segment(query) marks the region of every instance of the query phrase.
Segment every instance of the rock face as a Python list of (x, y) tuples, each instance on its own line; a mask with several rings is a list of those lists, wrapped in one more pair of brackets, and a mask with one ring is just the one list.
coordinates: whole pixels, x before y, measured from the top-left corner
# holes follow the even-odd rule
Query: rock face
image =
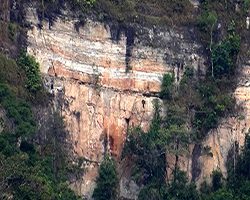
[[(230, 150), (237, 150), (237, 145), (242, 146), (244, 143), (246, 132), (247, 134), (250, 127), (249, 119), (250, 120), (250, 85), (249, 81), (250, 73), (250, 63), (248, 60), (248, 63), (244, 63), (241, 67), (241, 73), (238, 85), (234, 93), (235, 98), (237, 103), (243, 110), (238, 113), (237, 116), (224, 119), (222, 121), (217, 129), (210, 132), (208, 138), (204, 141), (203, 146), (211, 147), (209, 155), (201, 152), (201, 156), (197, 163), (201, 169), (198, 177), (195, 179), (200, 183), (205, 180), (209, 180), (211, 174), (213, 170), (220, 169), (225, 177), (227, 173), (226, 168), (226, 163), (228, 156)], [(231, 159), (234, 161), (234, 158)]]
[[(48, 90), (55, 95), (58, 105), (63, 114), (67, 128), (71, 134), (75, 153), (79, 156), (90, 160), (83, 180), (71, 185), (77, 192), (89, 198), (94, 188), (98, 166), (102, 159), (105, 151), (109, 151), (113, 155), (119, 159), (129, 126), (140, 126), (146, 130), (149, 126), (153, 111), (153, 100), (157, 98), (157, 94), (160, 90), (161, 80), (164, 73), (175, 73), (176, 83), (180, 80), (186, 66), (192, 66), (199, 72), (204, 72), (204, 61), (200, 47), (193, 39), (193, 33), (183, 30), (164, 30), (155, 28), (149, 29), (141, 27), (141, 36), (130, 38), (128, 32), (115, 30), (109, 25), (88, 20), (84, 26), (76, 30), (75, 26), (76, 20), (63, 17), (57, 19), (52, 27), (48, 23), (44, 23), (42, 29), (39, 28), (36, 13), (33, 8), (28, 8), (27, 19), (31, 24), (31, 28), (28, 32), (28, 52), (35, 56), (40, 65)], [(219, 128), (211, 132), (203, 145), (211, 148), (209, 155), (203, 153), (201, 146), (190, 146), (190, 156), (182, 160), (181, 167), (187, 171), (189, 178), (200, 182), (209, 177), (213, 170), (219, 168), (226, 174), (225, 164), (228, 152), (237, 140), (241, 145), (244, 139), (244, 135), (250, 125), (248, 121), (250, 112), (248, 78), (249, 68), (245, 68), (242, 78), (242, 82), (236, 90), (235, 94), (237, 101), (245, 107), (245, 119), (233, 118), (223, 120)], [(136, 185), (123, 177), (120, 184), (122, 195), (126, 198), (135, 199), (139, 189)], [(119, 36), (114, 38), (114, 34)]]

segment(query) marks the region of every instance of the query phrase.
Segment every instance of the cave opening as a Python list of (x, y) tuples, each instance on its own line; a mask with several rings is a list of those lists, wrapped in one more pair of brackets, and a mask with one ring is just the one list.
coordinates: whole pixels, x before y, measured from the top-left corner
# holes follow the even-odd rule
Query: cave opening
[(143, 110), (145, 107), (146, 101), (144, 100), (142, 100), (142, 102)]

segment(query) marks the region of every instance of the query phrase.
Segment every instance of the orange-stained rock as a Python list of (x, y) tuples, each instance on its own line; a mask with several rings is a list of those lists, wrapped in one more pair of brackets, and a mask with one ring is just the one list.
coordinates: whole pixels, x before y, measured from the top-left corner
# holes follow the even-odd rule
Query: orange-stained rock
[[(132, 49), (132, 56), (130, 57), (129, 66), (126, 65), (126, 37), (123, 32), (119, 41), (112, 41), (110, 28), (103, 23), (95, 22), (89, 20), (78, 32), (74, 29), (74, 20), (62, 20), (59, 17), (51, 28), (46, 22), (42, 30), (38, 29), (36, 13), (30, 7), (27, 11), (27, 20), (31, 23), (32, 28), (28, 33), (28, 52), (34, 56), (40, 64), (41, 71), (48, 81), (46, 84), (51, 93), (55, 93), (55, 102), (62, 93), (63, 99), (59, 102), (65, 121), (66, 127), (70, 133), (74, 149), (76, 155), (81, 156), (93, 161), (95, 164), (89, 165), (86, 170), (86, 173), (82, 180), (72, 185), (80, 194), (84, 194), (89, 197), (95, 185), (95, 181), (98, 167), (97, 163), (102, 161), (105, 149), (117, 158), (121, 155), (128, 128), (139, 126), (146, 131), (148, 129), (153, 113), (153, 100), (158, 97), (156, 95), (160, 90), (161, 80), (164, 73), (175, 73), (176, 78), (181, 77), (186, 66), (194, 66), (195, 69), (204, 68), (202, 57), (197, 55), (200, 46), (191, 40), (187, 41), (181, 33), (175, 33), (173, 30), (160, 33), (155, 37), (161, 37), (163, 46), (156, 47), (152, 47), (142, 44), (137, 39)], [(182, 47), (178, 53), (170, 47), (175, 40), (175, 45)], [(109, 141), (105, 147), (105, 140)], [(192, 57), (196, 57), (195, 61)], [(128, 66), (130, 70), (126, 70)]]

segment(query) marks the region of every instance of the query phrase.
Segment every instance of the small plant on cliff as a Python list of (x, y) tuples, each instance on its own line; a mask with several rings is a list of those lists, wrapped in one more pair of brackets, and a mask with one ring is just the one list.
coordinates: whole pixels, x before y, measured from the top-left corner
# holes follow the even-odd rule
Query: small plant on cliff
[(171, 99), (172, 95), (173, 85), (174, 80), (174, 76), (171, 74), (164, 74), (161, 87), (160, 97), (164, 99)]
[(103, 161), (100, 166), (99, 172), (99, 176), (97, 180), (97, 185), (95, 189), (93, 194), (93, 198), (96, 200), (116, 200), (117, 198), (117, 193), (118, 179), (116, 170), (115, 161), (111, 158), (109, 156), (105, 156), (104, 160)]
[(100, 80), (101, 73), (99, 71), (97, 66), (94, 66), (94, 63), (92, 67), (93, 70), (92, 81), (94, 88), (97, 92), (99, 94), (101, 89)]
[[(212, 54), (213, 38), (214, 31), (215, 27), (216, 24), (218, 19), (216, 12), (212, 11), (210, 12), (206, 11), (208, 12), (204, 12), (200, 17), (198, 21), (198, 25), (201, 31), (203, 31), (205, 33), (209, 33), (209, 48), (210, 54)], [(213, 62), (211, 62), (212, 72), (212, 76), (214, 76), (214, 69)]]

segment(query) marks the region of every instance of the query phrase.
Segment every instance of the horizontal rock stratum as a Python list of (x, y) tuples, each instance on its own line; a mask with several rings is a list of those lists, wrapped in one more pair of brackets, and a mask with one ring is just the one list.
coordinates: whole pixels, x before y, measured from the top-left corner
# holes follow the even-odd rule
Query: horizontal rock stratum
[[(128, 46), (126, 33), (122, 31), (118, 38), (114, 39), (112, 27), (108, 24), (87, 20), (85, 24), (76, 31), (75, 27), (76, 19), (70, 19), (60, 16), (51, 27), (50, 23), (44, 22), (41, 30), (36, 13), (33, 8), (28, 8), (27, 19), (31, 24), (31, 28), (28, 32), (28, 52), (35, 57), (40, 64), (40, 68), (45, 80), (45, 84), (49, 91), (55, 95), (55, 103), (62, 111), (67, 129), (71, 134), (74, 151), (77, 155), (85, 158), (90, 161), (82, 180), (72, 185), (77, 192), (89, 197), (94, 189), (98, 166), (102, 159), (105, 149), (118, 158), (120, 157), (125, 139), (129, 128), (140, 125), (144, 130), (148, 129), (154, 109), (153, 100), (158, 98), (163, 73), (174, 73), (176, 82), (180, 80), (186, 66), (193, 66), (196, 71), (201, 74), (205, 71), (203, 54), (200, 46), (193, 38), (192, 31), (168, 29), (146, 28), (141, 26), (141, 33), (146, 37), (135, 37), (133, 43)], [(211, 147), (212, 156), (202, 155), (201, 149), (197, 150), (197, 147), (190, 145), (190, 155), (186, 158), (181, 159), (180, 164), (182, 169), (186, 170), (190, 180), (194, 179), (200, 182), (209, 177), (214, 169), (219, 168), (226, 174), (225, 162), (228, 152), (235, 142), (243, 143), (245, 133), (249, 127), (249, 91), (248, 78), (248, 72), (246, 69), (242, 74), (242, 80), (235, 92), (235, 96), (238, 103), (244, 104), (245, 110), (245, 119), (232, 118), (223, 120), (217, 130), (213, 130), (202, 145)], [(122, 177), (121, 185), (124, 197), (133, 198), (136, 194), (136, 189), (132, 188), (134, 192), (125, 191), (126, 185), (134, 185), (126, 183), (127, 179)], [(171, 158), (169, 158), (169, 166), (171, 169)], [(198, 171), (194, 177), (194, 169)], [(248, 64), (245, 69), (249, 68)], [(139, 38), (147, 38), (143, 40)]]

